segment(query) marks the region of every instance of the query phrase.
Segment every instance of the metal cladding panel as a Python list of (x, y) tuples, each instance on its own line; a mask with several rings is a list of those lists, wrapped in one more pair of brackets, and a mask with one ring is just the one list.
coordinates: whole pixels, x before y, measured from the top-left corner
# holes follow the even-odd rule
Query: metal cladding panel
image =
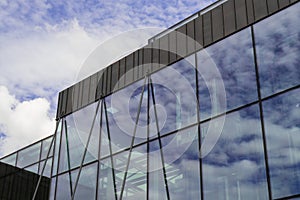
[(73, 101), (74, 103), (73, 96), (73, 90), (74, 86), (72, 86), (68, 88), (67, 91), (67, 100), (66, 109), (66, 113), (72, 113), (73, 109)]
[(298, 1), (300, 0), (290, 0), (290, 3), (293, 3)]
[(246, 1), (247, 14), (248, 24), (253, 23), (255, 19), (254, 18), (254, 12), (253, 1), (251, 0), (246, 0)]
[(111, 83), (112, 71), (111, 66), (110, 66), (106, 68), (107, 73), (106, 76), (107, 74), (106, 81), (106, 94), (110, 94), (111, 92)]
[(172, 63), (176, 61), (177, 60), (176, 49), (177, 44), (176, 43), (176, 31), (171, 31), (173, 32), (169, 33), (169, 44), (170, 52), (169, 57), (170, 55), (169, 59), (170, 63)]
[(139, 60), (137, 59), (139, 59), (138, 55), (138, 51), (135, 51), (133, 54), (134, 58), (133, 59), (133, 67), (134, 65), (133, 70), (133, 74), (134, 72), (133, 77), (134, 80), (138, 80), (139, 73), (138, 75), (139, 72), (138, 71)]
[(102, 94), (103, 96), (107, 95), (106, 91), (107, 85), (107, 71), (108, 70), (104, 69), (101, 77), (102, 81)]
[(280, 9), (285, 7), (289, 5), (289, 0), (278, 0), (279, 6)]
[(224, 29), (225, 35), (228, 35), (232, 33), (236, 30), (235, 15), (234, 4), (234, 0), (230, 0), (226, 2), (223, 5), (224, 24)]
[(235, 4), (236, 18), (236, 28), (239, 29), (240, 29), (246, 26), (247, 24), (247, 18), (246, 5), (244, 0), (235, 0)]
[(212, 35), (211, 18), (211, 12), (211, 11), (204, 14), (203, 15), (203, 26), (204, 34), (203, 32), (204, 36), (204, 46), (206, 46), (212, 43)]
[(125, 58), (126, 73), (125, 78), (125, 85), (127, 85), (133, 82), (134, 81), (133, 70), (133, 58), (134, 60), (133, 54), (131, 54), (126, 57)]
[(56, 116), (57, 120), (61, 115), (62, 111), (62, 93), (63, 91), (59, 93), (58, 96), (58, 103)]
[(219, 6), (212, 10), (212, 25), (213, 41), (215, 41), (221, 39), (224, 35), (224, 33), (223, 14), (222, 6)]
[(82, 106), (85, 106), (89, 104), (89, 95), (90, 81), (90, 77), (89, 77), (83, 80), (83, 91), (82, 102)]
[(195, 20), (192, 21), (188, 23), (187, 24), (187, 53), (188, 55), (194, 52), (195, 50)]
[(90, 78), (90, 82), (89, 95), (89, 103), (91, 103), (95, 101), (96, 99), (96, 91), (98, 83), (97, 76), (97, 74), (93, 74)]
[[(125, 69), (126, 71), (125, 66), (125, 58), (122, 58), (119, 62), (120, 66), (119, 71), (119, 75), (118, 88), (121, 88), (125, 86)], [(106, 80), (105, 79), (104, 85), (106, 84)]]
[(187, 42), (186, 31), (187, 25), (183, 25), (183, 26), (177, 29), (176, 32), (177, 30), (176, 36), (177, 34), (176, 43), (177, 41), (177, 46), (176, 51), (178, 57), (179, 55), (179, 58), (182, 58), (186, 56), (187, 54)]
[(138, 55), (139, 59), (137, 60), (139, 60), (138, 67), (138, 78), (142, 78), (144, 76), (143, 65), (143, 61), (144, 49), (140, 49), (139, 51), (138, 49)]
[(78, 109), (79, 108), (78, 104), (79, 100), (79, 93), (80, 87), (79, 83), (78, 83), (74, 85), (73, 94), (72, 96), (73, 100), (73, 111)]
[(111, 90), (114, 91), (116, 90), (118, 86), (119, 74), (119, 62), (117, 62), (113, 64), (111, 68), (112, 69), (111, 76)]
[(203, 48), (204, 43), (203, 40), (203, 18), (204, 17), (200, 16), (199, 17), (195, 19), (195, 38), (196, 44), (195, 48), (196, 48), (195, 50), (197, 51)]
[(79, 84), (79, 88), (78, 103), (78, 108), (81, 108), (82, 106), (82, 100), (83, 86), (83, 81), (81, 81), (77, 84)]
[(65, 91), (62, 91), (62, 100), (61, 111), (61, 115), (63, 115), (67, 114), (66, 111), (67, 97), (67, 90), (63, 90)]
[(269, 13), (272, 13), (278, 10), (278, 1), (276, 0), (267, 0), (267, 4)]
[(152, 67), (153, 71), (155, 71), (159, 69), (159, 40), (155, 40), (152, 44)]
[(98, 72), (97, 75), (97, 83), (96, 96), (96, 100), (102, 97), (103, 95), (103, 88), (102, 90), (103, 86), (103, 74), (104, 70), (102, 70)]
[(158, 40), (160, 40), (159, 45), (160, 50), (159, 52), (159, 56), (160, 64), (166, 65), (169, 64), (169, 52), (168, 54), (169, 50), (169, 39), (168, 35), (167, 35), (163, 36), (163, 37)]
[(258, 20), (266, 16), (267, 14), (267, 4), (266, 0), (253, 0), (254, 10), (255, 21), (256, 20)]
[(152, 59), (152, 48), (151, 44), (148, 45), (144, 47), (143, 67), (144, 75), (148, 72), (148, 73), (152, 72), (152, 67), (151, 63)]

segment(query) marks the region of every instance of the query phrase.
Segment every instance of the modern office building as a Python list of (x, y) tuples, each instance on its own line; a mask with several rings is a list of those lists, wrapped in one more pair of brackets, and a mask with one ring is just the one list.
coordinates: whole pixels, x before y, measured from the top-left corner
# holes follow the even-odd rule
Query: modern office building
[(165, 199), (169, 200), (196, 199), (210, 200), (221, 199), (255, 200), (274, 199), (300, 199), (300, 3), (295, 0), (223, 0), (215, 3), (165, 31), (149, 39), (148, 44), (93, 75), (60, 92), (58, 103), (56, 131), (53, 135), (5, 157), (0, 160), (0, 199), (56, 199), (60, 200), (75, 199)]

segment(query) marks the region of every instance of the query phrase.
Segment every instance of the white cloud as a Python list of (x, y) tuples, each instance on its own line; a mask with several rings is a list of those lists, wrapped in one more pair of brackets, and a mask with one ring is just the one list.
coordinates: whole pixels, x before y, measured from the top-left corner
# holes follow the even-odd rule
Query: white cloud
[(14, 96), (9, 93), (8, 89), (4, 86), (0, 86), (0, 97), (1, 101), (0, 106), (0, 132), (5, 133), (6, 137), (0, 140), (0, 156), (10, 153), (13, 151), (52, 134), (53, 134), (54, 127), (55, 123), (54, 120), (49, 117), (50, 103), (44, 98), (37, 98), (32, 100), (20, 102)]

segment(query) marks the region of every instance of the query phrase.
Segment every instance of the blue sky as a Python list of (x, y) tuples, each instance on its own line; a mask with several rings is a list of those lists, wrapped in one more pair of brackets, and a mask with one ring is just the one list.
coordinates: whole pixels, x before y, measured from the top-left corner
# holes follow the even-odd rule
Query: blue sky
[(75, 83), (80, 68), (89, 54), (101, 44), (117, 35), (130, 30), (152, 27), (162, 28), (164, 29), (176, 23), (217, 0), (169, 0), (165, 1), (157, 0), (147, 1), (119, 0), (115, 1), (103, 0), (80, 1), (76, 0), (71, 1), (49, 0), (0, 0), (0, 123), (0, 156), (7, 154), (35, 141), (53, 133), (57, 99), (58, 92)]

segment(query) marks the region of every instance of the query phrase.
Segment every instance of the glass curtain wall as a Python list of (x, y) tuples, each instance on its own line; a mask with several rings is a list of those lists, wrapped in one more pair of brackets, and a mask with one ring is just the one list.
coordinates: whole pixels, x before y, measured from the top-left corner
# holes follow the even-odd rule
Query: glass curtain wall
[[(299, 163), (300, 129), (300, 62), (299, 58), (300, 48), (299, 15), (300, 3), (290, 7), (210, 46), (114, 93), (62, 119), (55, 146), (52, 175), (51, 199), (81, 199), (86, 196), (90, 199), (258, 199), (284, 199), (300, 197)], [(18, 164), (22, 166), (26, 165), (26, 160), (19, 160)], [(35, 159), (36, 155), (32, 153), (30, 159)]]

